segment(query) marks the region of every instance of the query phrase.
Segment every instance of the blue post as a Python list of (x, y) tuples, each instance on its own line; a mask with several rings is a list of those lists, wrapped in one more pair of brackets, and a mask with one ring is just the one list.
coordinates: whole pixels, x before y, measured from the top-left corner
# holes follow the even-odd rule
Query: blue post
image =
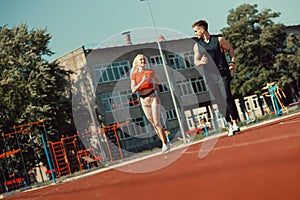
[(250, 123), (250, 118), (248, 112), (246, 114), (246, 122), (247, 124)]
[(167, 142), (170, 143), (170, 141), (169, 137), (170, 131), (169, 130), (165, 130), (164, 133), (166, 136)]
[(207, 130), (206, 122), (204, 122), (204, 126), (203, 124), (204, 128), (205, 136), (208, 136), (208, 128)]
[(47, 148), (44, 137), (44, 135), (42, 132), (42, 142), (44, 146), (44, 150), (46, 155), (47, 160), (51, 174), (52, 178), (54, 183), (56, 184), (56, 180), (54, 175), (52, 167), (48, 153)]
[(275, 108), (274, 109), (276, 113), (275, 116), (279, 116), (281, 115), (281, 111), (278, 105), (278, 102), (276, 96), (274, 92), (276, 89), (277, 85), (276, 84), (273, 86), (269, 87), (269, 92), (271, 96), (271, 98), (272, 98), (275, 105)]
[(255, 113), (254, 109), (252, 109), (253, 117), (253, 122), (252, 123), (256, 122), (257, 118), (256, 114)]

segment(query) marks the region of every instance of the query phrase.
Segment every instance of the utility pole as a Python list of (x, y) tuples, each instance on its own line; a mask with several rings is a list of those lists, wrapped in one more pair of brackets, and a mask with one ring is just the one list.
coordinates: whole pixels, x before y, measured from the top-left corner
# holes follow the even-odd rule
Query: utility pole
[(142, 1), (146, 1), (148, 10), (153, 27), (156, 40), (161, 58), (162, 58), (162, 62), (166, 77), (168, 85), (169, 85), (171, 97), (175, 108), (175, 112), (177, 116), (179, 125), (183, 139), (185, 143), (187, 142), (186, 139), (185, 133), (181, 119), (181, 116), (179, 110), (178, 112), (178, 107), (176, 101), (174, 93), (174, 89), (172, 84), (171, 83), (169, 75), (167, 70), (166, 63), (166, 59), (162, 51), (162, 49), (160, 43), (158, 39), (158, 35), (155, 24), (154, 22), (152, 13), (149, 2), (148, 0), (139, 0)]

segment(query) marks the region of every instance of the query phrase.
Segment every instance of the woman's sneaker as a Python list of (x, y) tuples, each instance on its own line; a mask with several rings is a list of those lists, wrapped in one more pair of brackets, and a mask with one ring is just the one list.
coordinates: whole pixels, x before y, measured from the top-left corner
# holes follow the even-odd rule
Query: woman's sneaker
[(170, 145), (168, 144), (163, 143), (162, 148), (162, 153), (165, 153), (169, 151), (170, 149)]

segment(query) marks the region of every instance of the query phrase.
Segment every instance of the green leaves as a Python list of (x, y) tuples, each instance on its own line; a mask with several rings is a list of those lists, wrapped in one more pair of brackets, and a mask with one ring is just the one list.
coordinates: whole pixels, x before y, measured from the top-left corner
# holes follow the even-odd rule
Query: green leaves
[[(23, 123), (33, 122), (41, 119), (45, 119), (48, 125), (59, 130), (58, 119), (62, 122), (61, 126), (72, 126), (61, 121), (60, 116), (68, 115), (70, 114), (63, 114), (67, 108), (70, 112), (70, 101), (66, 107), (66, 103), (59, 100), (64, 99), (64, 93), (69, 84), (69, 76), (70, 72), (66, 71), (59, 67), (57, 63), (49, 63), (41, 57), (44, 55), (49, 55), (53, 54), (48, 47), (51, 36), (44, 30), (29, 30), (24, 23), (11, 29), (6, 26), (0, 28), (0, 47), (1, 51), (0, 58), (0, 118), (1, 116), (0, 132), (6, 132), (11, 131), (13, 125), (17, 125)], [(49, 129), (50, 133), (53, 130)]]
[[(281, 87), (283, 87), (290, 82), (290, 78), (283, 76), (283, 73), (291, 73), (295, 72), (296, 68), (293, 69), (284, 67), (294, 59), (283, 59), (287, 58), (286, 51), (292, 51), (294, 53), (297, 48), (296, 42), (293, 44), (286, 44), (286, 34), (284, 25), (279, 23), (277, 24), (273, 22), (274, 18), (278, 17), (281, 13), (274, 12), (270, 9), (266, 9), (259, 11), (256, 4), (252, 5), (244, 4), (235, 9), (231, 9), (227, 18), (228, 27), (224, 28), (222, 31), (223, 36), (230, 42), (235, 50), (236, 56), (236, 65), (237, 69), (234, 74), (233, 91), (236, 94), (247, 95), (251, 95), (255, 93), (261, 93), (261, 88), (267, 83), (277, 81)], [(290, 45), (290, 48), (286, 49), (286, 45)], [(296, 74), (299, 76), (299, 69)], [(284, 77), (286, 81), (281, 81)]]
[[(25, 24), (10, 29), (5, 26), (0, 28), (0, 124), (0, 133), (9, 133), (14, 132), (14, 125), (25, 124), (43, 119), (45, 120), (48, 135), (54, 141), (58, 140), (61, 136), (62, 131), (67, 134), (74, 134), (75, 132), (71, 117), (71, 102), (65, 97), (65, 91), (69, 89), (69, 76), (70, 72), (60, 68), (56, 62), (50, 63), (43, 59), (43, 55), (49, 55), (53, 54), (48, 47), (51, 36), (44, 30), (29, 30)], [(25, 161), (28, 168), (34, 166), (38, 156), (44, 153), (41, 147), (41, 133), (43, 130), (39, 127), (30, 127), (29, 133), (21, 133), (8, 138), (7, 137), (5, 142), (1, 136), (0, 141), (0, 152), (7, 151), (19, 148), (16, 141), (16, 136), (22, 145), (22, 151), (23, 155), (26, 159)], [(16, 162), (19, 160), (12, 158)], [(45, 156), (41, 156), (44, 160)]]
[(300, 93), (299, 87), (300, 65), (300, 51), (299, 47), (300, 41), (300, 36), (296, 37), (295, 35), (291, 34), (287, 37), (286, 46), (286, 48), (276, 55), (275, 59), (275, 63), (274, 65), (276, 68), (278, 72), (279, 80), (278, 79), (279, 84), (284, 85), (282, 86), (289, 85), (295, 92), (296, 90), (296, 95), (299, 99)]

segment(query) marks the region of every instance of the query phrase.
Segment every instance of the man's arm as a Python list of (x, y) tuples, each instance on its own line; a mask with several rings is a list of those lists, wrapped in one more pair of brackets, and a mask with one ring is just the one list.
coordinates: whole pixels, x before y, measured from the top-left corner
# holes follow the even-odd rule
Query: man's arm
[(232, 71), (236, 70), (235, 69), (235, 54), (233, 49), (229, 42), (224, 39), (226, 38), (221, 37), (217, 38), (219, 39), (220, 46), (223, 50), (227, 51), (230, 57), (229, 69)]
[(201, 56), (201, 55), (198, 48), (198, 45), (197, 42), (194, 46), (194, 65), (198, 67), (202, 66), (203, 64), (207, 64), (208, 62), (208, 60), (206, 56), (205, 55)]

